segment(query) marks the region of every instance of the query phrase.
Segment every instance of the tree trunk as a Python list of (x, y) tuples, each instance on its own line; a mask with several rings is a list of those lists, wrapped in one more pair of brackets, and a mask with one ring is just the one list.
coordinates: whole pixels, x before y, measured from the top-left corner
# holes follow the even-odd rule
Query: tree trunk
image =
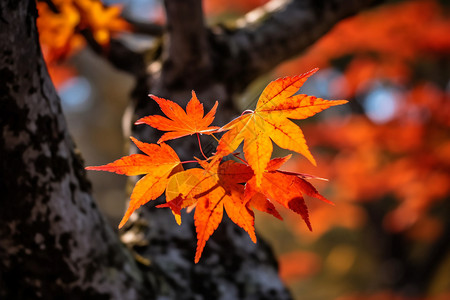
[(1, 131), (0, 146), (0, 208), (0, 299), (134, 299), (151, 298), (153, 286), (146, 282), (129, 251), (120, 243), (115, 233), (99, 212), (91, 196), (91, 186), (86, 178), (81, 159), (68, 132), (58, 97), (48, 75), (40, 49), (35, 23), (37, 13), (34, 0), (23, 1), (9, 0), (0, 2), (0, 127)]

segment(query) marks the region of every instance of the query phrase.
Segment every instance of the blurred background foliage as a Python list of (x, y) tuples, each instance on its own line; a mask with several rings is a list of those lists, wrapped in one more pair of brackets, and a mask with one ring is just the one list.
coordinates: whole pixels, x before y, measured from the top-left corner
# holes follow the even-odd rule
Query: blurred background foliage
[[(351, 101), (347, 106), (333, 108), (300, 123), (319, 167), (314, 167), (301, 156), (290, 162), (286, 169), (328, 178), (329, 182), (319, 181), (314, 182), (319, 191), (337, 204), (333, 207), (307, 198), (314, 232), (310, 232), (298, 216), (283, 210), (284, 223), (263, 214), (256, 215), (256, 226), (261, 236), (270, 243), (279, 259), (281, 276), (297, 299), (319, 300), (394, 299), (450, 299), (450, 2), (434, 0), (410, 1), (391, 1), (343, 21), (305, 52), (252, 84), (236, 103), (241, 109), (252, 108), (265, 85), (274, 78), (302, 73), (316, 67), (322, 69), (306, 83), (300, 92), (328, 99), (346, 99)], [(45, 2), (38, 2), (40, 17), (38, 21), (43, 49), (52, 78), (59, 92), (71, 131), (88, 165), (101, 165), (128, 153), (121, 120), (134, 85), (132, 77), (118, 71), (84, 45), (84, 39), (76, 30), (91, 29), (98, 43), (107, 46), (111, 34), (140, 51), (150, 51), (156, 39), (131, 33), (132, 29), (120, 18), (120, 14), (140, 21), (164, 23), (163, 9), (158, 1), (128, 0), (104, 1), (105, 5), (120, 4), (120, 6), (94, 6), (91, 0), (59, 0), (52, 2), (65, 7), (58, 13), (52, 11)], [(115, 227), (123, 214), (126, 196), (125, 177), (110, 174), (90, 172), (96, 199)], [(231, 22), (245, 13), (267, 2), (263, 0), (204, 0), (204, 8), (208, 23)], [(74, 12), (74, 2), (82, 9), (87, 13)]]

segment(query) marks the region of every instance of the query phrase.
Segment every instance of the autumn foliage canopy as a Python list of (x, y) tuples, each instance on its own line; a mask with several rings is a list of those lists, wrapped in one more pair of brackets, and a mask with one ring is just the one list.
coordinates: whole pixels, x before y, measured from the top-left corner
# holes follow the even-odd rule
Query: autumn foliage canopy
[[(130, 138), (144, 154), (134, 154), (120, 158), (114, 162), (101, 166), (87, 167), (88, 170), (108, 171), (131, 176), (136, 175), (145, 175), (137, 183), (132, 193), (129, 206), (118, 228), (125, 224), (133, 212), (142, 205), (161, 196), (165, 191), (166, 203), (158, 206), (170, 208), (178, 224), (181, 223), (180, 209), (196, 210), (194, 216), (198, 242), (195, 262), (199, 261), (206, 242), (221, 222), (224, 208), (231, 220), (246, 231), (252, 240), (256, 242), (253, 208), (265, 212), (282, 220), (273, 203), (276, 202), (300, 215), (310, 230), (312, 229), (309, 219), (308, 209), (303, 198), (303, 194), (331, 203), (316, 190), (305, 178), (316, 178), (311, 175), (284, 171), (279, 168), (292, 156), (271, 159), (273, 150), (272, 141), (282, 148), (302, 154), (314, 165), (315, 161), (309, 150), (301, 129), (289, 119), (305, 119), (332, 106), (346, 103), (346, 100), (330, 101), (302, 94), (294, 95), (303, 84), (317, 69), (301, 75), (283, 78), (273, 81), (266, 87), (261, 95), (254, 111), (244, 111), (242, 115), (222, 127), (210, 126), (213, 121), (218, 102), (205, 116), (203, 106), (193, 92), (185, 111), (175, 102), (150, 95), (153, 100), (157, 102), (165, 116), (153, 115), (139, 119), (135, 124), (145, 124), (166, 132), (156, 144), (149, 144)], [(210, 157), (204, 155), (199, 138), (199, 146), (204, 159), (195, 158), (191, 161), (180, 161), (175, 151), (164, 142), (186, 136), (204, 134), (213, 136), (225, 132), (218, 142), (216, 152)], [(186, 170), (181, 165), (193, 162), (198, 163), (199, 167)], [(244, 158), (235, 151), (243, 141)], [(227, 156), (233, 157), (237, 160), (225, 160)]]

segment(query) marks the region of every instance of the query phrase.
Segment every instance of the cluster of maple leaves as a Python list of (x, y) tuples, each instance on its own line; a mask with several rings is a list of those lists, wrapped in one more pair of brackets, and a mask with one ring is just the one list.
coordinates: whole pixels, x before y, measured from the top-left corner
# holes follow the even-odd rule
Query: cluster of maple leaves
[[(131, 176), (136, 175), (145, 175), (137, 183), (131, 195), (129, 206), (118, 228), (125, 224), (133, 212), (142, 205), (161, 196), (165, 190), (166, 203), (157, 207), (170, 207), (178, 224), (181, 223), (180, 209), (196, 210), (194, 217), (198, 241), (195, 262), (199, 261), (206, 242), (221, 222), (224, 208), (231, 220), (246, 231), (252, 240), (256, 242), (253, 208), (270, 214), (277, 218), (282, 219), (272, 202), (276, 202), (300, 215), (311, 231), (308, 211), (303, 194), (331, 203), (316, 190), (306, 179), (316, 178), (315, 176), (285, 171), (279, 168), (292, 156), (271, 159), (273, 149), (272, 141), (281, 147), (303, 155), (315, 165), (315, 161), (309, 150), (301, 129), (289, 119), (304, 119), (332, 106), (348, 102), (344, 100), (331, 101), (302, 94), (294, 95), (303, 84), (317, 69), (304, 74), (275, 80), (266, 87), (261, 95), (254, 111), (246, 111), (240, 116), (222, 127), (210, 126), (214, 119), (218, 103), (205, 116), (203, 106), (193, 92), (185, 111), (175, 102), (151, 95), (166, 116), (154, 115), (139, 119), (135, 124), (145, 124), (166, 132), (155, 145), (141, 142), (132, 137), (130, 138), (144, 154), (134, 154), (126, 156), (106, 165), (90, 167), (85, 169), (114, 172)], [(200, 167), (184, 170), (182, 165), (191, 161), (181, 161), (174, 150), (165, 141), (195, 134), (215, 135), (213, 134), (225, 132), (218, 142), (216, 152), (210, 157), (194, 158)], [(244, 159), (234, 152), (243, 141)], [(223, 160), (229, 155), (237, 160)]]
[(130, 25), (123, 19), (120, 16), (122, 10), (120, 6), (114, 5), (107, 7), (103, 5), (101, 1), (97, 0), (52, 0), (43, 2), (41, 1), (37, 2), (37, 7), (39, 14), (37, 21), (37, 26), (39, 31), (40, 41), (46, 56), (46, 60), (55, 60), (64, 58), (69, 54), (81, 48), (84, 44), (84, 40), (80, 33), (84, 30), (89, 30), (92, 34), (93, 39), (101, 46), (106, 46), (109, 42), (112, 33), (130, 30)]

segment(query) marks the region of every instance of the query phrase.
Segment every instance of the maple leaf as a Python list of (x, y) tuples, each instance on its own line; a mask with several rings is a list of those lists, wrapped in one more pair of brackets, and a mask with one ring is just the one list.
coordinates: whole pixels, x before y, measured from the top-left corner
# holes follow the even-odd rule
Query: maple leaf
[[(302, 178), (303, 174), (297, 174), (289, 172), (285, 172), (277, 169), (289, 159), (291, 155), (287, 156), (282, 158), (276, 158), (269, 161), (267, 168), (263, 174), (261, 187), (258, 187), (256, 183), (256, 176), (252, 177), (247, 183), (245, 187), (245, 199), (253, 199), (255, 194), (261, 194), (269, 199), (277, 202), (284, 207), (289, 209), (300, 215), (310, 230), (312, 230), (311, 224), (309, 220), (309, 216), (308, 209), (304, 200), (302, 193), (318, 199), (330, 204), (334, 204), (328, 200), (317, 192), (313, 185)], [(267, 211), (275, 216), (271, 211)]]
[(165, 189), (170, 176), (174, 173), (183, 170), (179, 158), (173, 149), (165, 143), (158, 145), (141, 142), (132, 137), (131, 138), (136, 145), (144, 154), (134, 154), (126, 156), (106, 165), (86, 167), (87, 170), (92, 170), (114, 172), (118, 174), (124, 174), (130, 176), (147, 174), (136, 183), (130, 198), (130, 204), (122, 220), (119, 225), (119, 229), (124, 225), (135, 210), (149, 201), (155, 199), (161, 195)]
[(282, 216), (279, 213), (276, 209), (274, 205), (264, 194), (257, 192), (256, 192), (246, 204), (247, 208), (253, 207), (253, 208), (258, 210), (269, 214), (279, 219), (279, 220), (283, 220)]
[(211, 134), (216, 131), (219, 127), (209, 125), (213, 122), (218, 102), (216, 101), (212, 109), (204, 116), (203, 104), (200, 103), (194, 91), (192, 91), (192, 97), (186, 107), (186, 112), (176, 103), (172, 101), (157, 97), (153, 95), (148, 95), (157, 102), (163, 112), (168, 118), (157, 115), (147, 116), (138, 120), (135, 124), (146, 124), (162, 131), (168, 131), (158, 141), (158, 143), (197, 133), (202, 134)]
[(315, 71), (319, 70), (316, 68), (309, 72), (297, 76), (281, 78), (272, 82), (265, 88), (258, 101), (255, 111), (246, 111), (240, 116), (221, 128), (220, 131), (227, 131), (222, 137), (217, 148), (216, 156), (225, 156), (231, 153), (244, 141), (244, 156), (255, 173), (257, 187), (261, 185), (263, 174), (270, 159), (273, 150), (272, 141), (281, 147), (302, 154), (312, 163), (317, 165), (307, 146), (302, 130), (289, 119), (305, 119), (332, 106), (348, 103), (346, 100), (331, 101), (302, 94), (292, 96)]
[(122, 10), (121, 6), (117, 5), (113, 5), (108, 7), (104, 6), (100, 1), (84, 0), (75, 0), (76, 3), (82, 13), (83, 18), (82, 21), (82, 27), (84, 26), (88, 28), (92, 31), (94, 39), (101, 45), (104, 46), (109, 43), (111, 34), (111, 32), (126, 31), (130, 29), (130, 25), (125, 20), (120, 17)]
[[(254, 226), (254, 212), (243, 202), (244, 196), (244, 187), (241, 183), (251, 178), (253, 174), (251, 170), (248, 166), (232, 161), (227, 161), (219, 165), (220, 161), (217, 160), (211, 163), (204, 161), (198, 161), (204, 169), (196, 168), (190, 169), (173, 175), (169, 180), (166, 191), (166, 197), (167, 203), (157, 207), (167, 207), (171, 208), (175, 215), (180, 215), (180, 209), (196, 204), (195, 212), (194, 216), (198, 243), (195, 258), (196, 264), (199, 260), (206, 242), (216, 229), (222, 220), (224, 208), (231, 220), (246, 231), (249, 235), (252, 241), (256, 243), (256, 238)], [(258, 199), (257, 206), (261, 201)]]

